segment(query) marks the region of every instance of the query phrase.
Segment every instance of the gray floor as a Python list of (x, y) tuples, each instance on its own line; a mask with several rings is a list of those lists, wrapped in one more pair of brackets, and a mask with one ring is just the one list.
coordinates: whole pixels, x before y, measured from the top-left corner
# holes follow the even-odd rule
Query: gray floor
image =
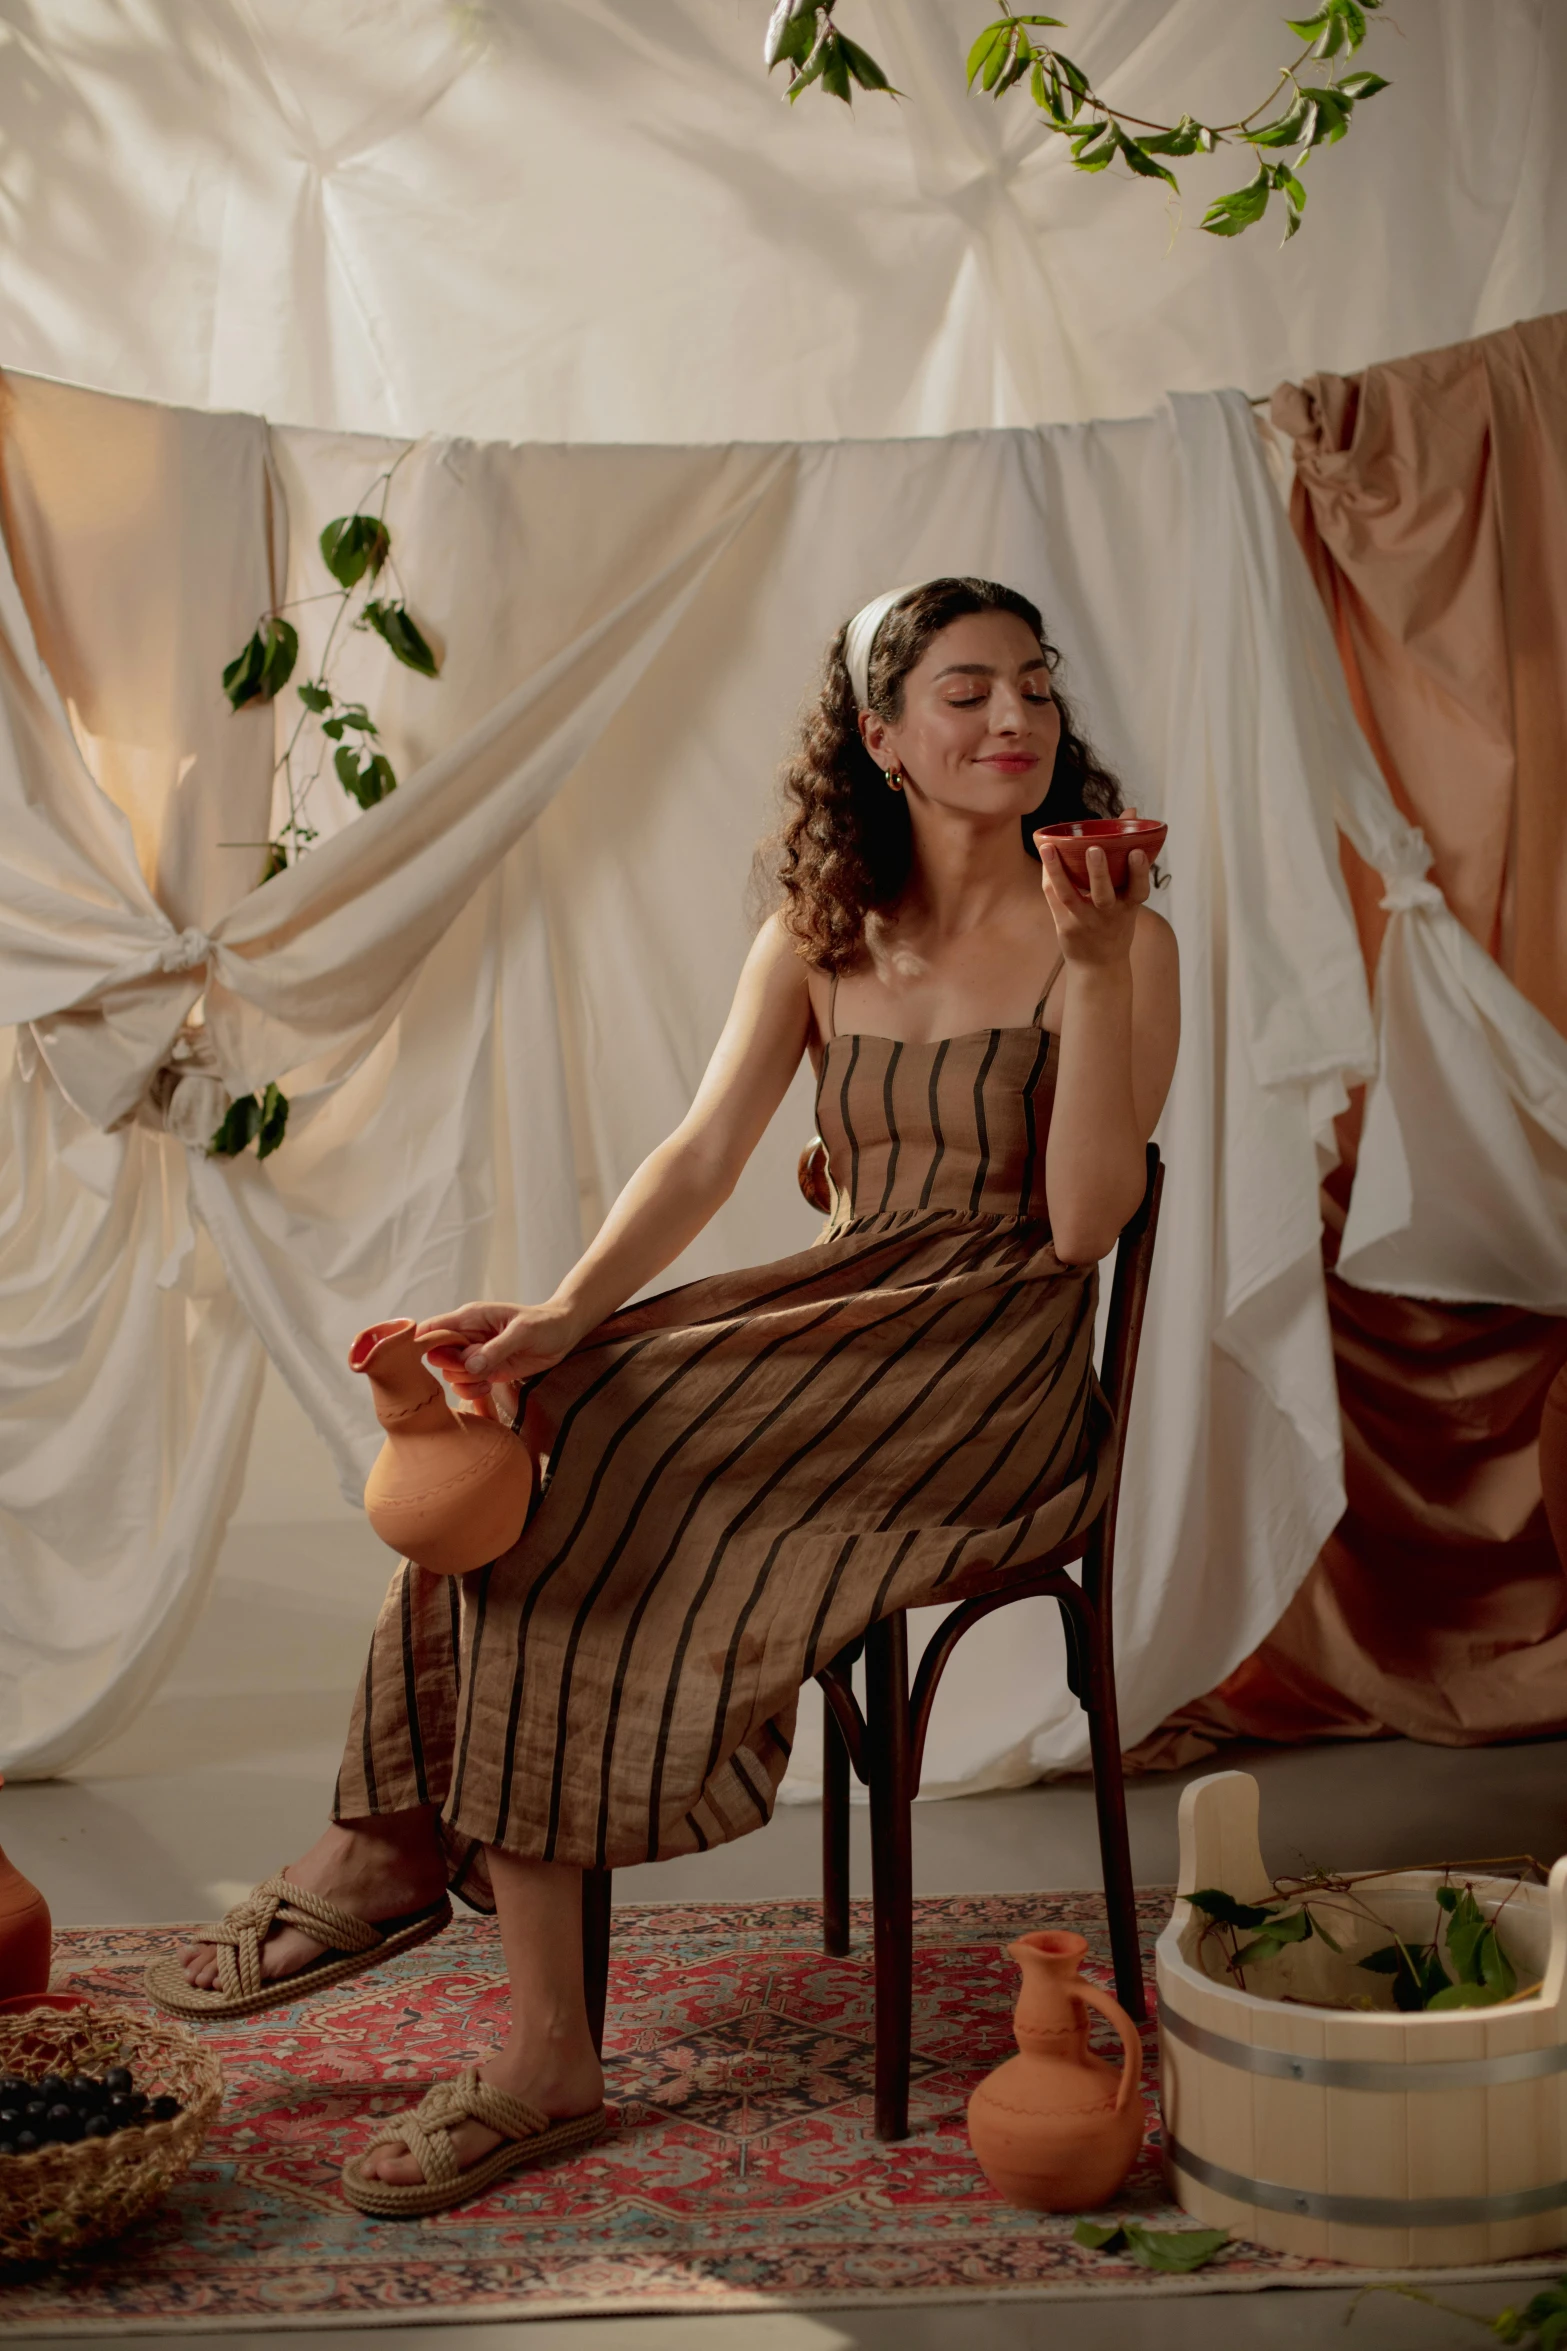
[[(0, 1801), (1, 1840), (19, 1867), (45, 1887), (61, 1924), (156, 1923), (208, 1917), (309, 1842), (319, 1829), (339, 1754), (342, 1698), (291, 1700), (298, 1745), (279, 1753), (245, 1752), (243, 1712), (236, 1702), (192, 1701), (184, 1713), (192, 1759), (151, 1771), (7, 1787)], [(1291, 1750), (1230, 1750), (1221, 1761), (1255, 1771), (1261, 1783), (1265, 1853), (1273, 1869), (1368, 1868), (1528, 1851), (1547, 1863), (1567, 1847), (1567, 1741), (1456, 1752), (1392, 1741)], [(1022, 1891), (1097, 1885), (1098, 1860), (1091, 1789), (1076, 1780), (916, 1807), (915, 1880), (919, 1892)], [(814, 1806), (783, 1806), (765, 1831), (712, 1853), (617, 1873), (616, 1900), (724, 1900), (811, 1894), (819, 1886), (819, 1813)], [(1176, 1873), (1176, 1811), (1181, 1788), (1206, 1767), (1132, 1782), (1127, 1793), (1135, 1874), (1141, 1884), (1170, 1884)], [(865, 1812), (855, 1809), (856, 1891), (868, 1891)], [(230, 1761), (194, 1760), (220, 1752), (226, 1739)], [(274, 1730), (280, 1708), (266, 1702)]]
[[(0, 1843), (46, 1890), (60, 1924), (157, 1923), (208, 1917), (315, 1835), (337, 1763), (351, 1662), (361, 1653), (366, 1609), (385, 1573), (381, 1555), (332, 1534), (329, 1579), (311, 1532), (271, 1527), (232, 1547), (229, 1569), (179, 1671), (135, 1726), (69, 1781), (7, 1786), (0, 1798)], [(265, 2338), (275, 2351), (322, 2351), (370, 2336), (407, 2351), (731, 2351), (1033, 2351), (1204, 2351), (1216, 2341), (1263, 2351), (1318, 2344), (1384, 2351), (1478, 2341), (1474, 2321), (1378, 2294), (1296, 2291), (1125, 2301), (720, 2317), (610, 2319), (297, 2332)], [(1567, 1741), (1462, 1752), (1387, 1743), (1227, 1754), (1260, 1777), (1265, 1851), (1273, 1868), (1367, 1867), (1528, 1851), (1547, 1862), (1567, 1847)], [(1098, 1883), (1092, 1799), (1086, 1784), (1067, 1783), (917, 1807), (915, 1884), (926, 1892), (1040, 1891), (1041, 1923), (1049, 1918), (1049, 1891)], [(814, 1807), (786, 1807), (767, 1830), (713, 1854), (617, 1875), (618, 1901), (808, 1895), (818, 1886), (819, 1816)], [(1128, 1795), (1136, 1875), (1143, 1884), (1170, 1883), (1176, 1872), (1175, 1808), (1189, 1772), (1133, 1782)], [(1447, 2288), (1441, 2299), (1489, 2315), (1525, 2290)], [(234, 2351), (264, 2338), (228, 2332), (140, 2338)], [(866, 1889), (863, 1811), (855, 1816), (857, 1889)], [(279, 1597), (279, 1549), (291, 1562), (293, 1598)], [(6, 2333), (7, 2350), (26, 2351), (35, 2339)]]
[[(1439, 2351), (1486, 2342), (1475, 2321), (1492, 2316), (1508, 2298), (1489, 2288), (1460, 2286), (1440, 2290), (1439, 2300), (1458, 2308), (1447, 2312), (1375, 2289), (1363, 2295), (1335, 2290), (1160, 2298), (1139, 2305), (1125, 2300), (1021, 2305), (968, 2304), (940, 2309), (701, 2317), (561, 2320), (451, 2327), (410, 2327), (138, 2336), (137, 2344), (167, 2344), (181, 2351), (353, 2351), (370, 2341), (394, 2351), (1328, 2351)], [(8, 2351), (42, 2351), (62, 2338), (4, 2334)]]

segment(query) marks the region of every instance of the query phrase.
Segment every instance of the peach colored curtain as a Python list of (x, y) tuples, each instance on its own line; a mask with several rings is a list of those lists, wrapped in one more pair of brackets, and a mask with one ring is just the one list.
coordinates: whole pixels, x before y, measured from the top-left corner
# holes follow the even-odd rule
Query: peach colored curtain
[[(1426, 833), (1439, 882), (1455, 914), (1556, 1026), (1567, 1032), (1567, 315), (1555, 315), (1348, 378), (1321, 375), (1274, 393), (1272, 421), (1294, 439), (1293, 523), (1332, 622), (1356, 710), (1399, 808)], [(1541, 1508), (1538, 1432), (1545, 1393), (1567, 1357), (1567, 1321), (1510, 1307), (1453, 1307), (1355, 1289), (1333, 1272), (1353, 1173), (1360, 1103), (1339, 1123), (1343, 1162), (1324, 1187), (1325, 1258), (1346, 1454), (1347, 1512), (1273, 1634), (1212, 1693), (1177, 1712), (1135, 1752), (1145, 1769), (1192, 1761), (1224, 1740), (1402, 1735), (1464, 1746), (1567, 1728), (1567, 1582)], [(1381, 878), (1344, 842), (1343, 860), (1369, 969), (1385, 929)]]
[[(1274, 393), (1272, 421), (1295, 440), (1291, 518), (1331, 617), (1357, 712), (1400, 809), (1426, 833), (1437, 879), (1454, 913), (1558, 1029), (1567, 1029), (1567, 312), (1525, 323), (1443, 351), (1372, 368), (1359, 378), (1320, 376)], [(1349, 852), (1351, 883), (1370, 958), (1381, 938), (1380, 881)]]

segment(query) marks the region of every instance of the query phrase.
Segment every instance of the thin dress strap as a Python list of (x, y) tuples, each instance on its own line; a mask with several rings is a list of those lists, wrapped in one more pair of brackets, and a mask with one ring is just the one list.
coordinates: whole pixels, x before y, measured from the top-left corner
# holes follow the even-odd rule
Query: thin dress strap
[(835, 970), (830, 977), (826, 1032), (823, 1045), (832, 1042), (836, 1034), (835, 1021), (835, 1006), (838, 987), (838, 975)]
[(1046, 1004), (1058, 977), (1064, 967), (1065, 958), (1063, 953), (1058, 955), (1055, 963), (1050, 972), (1034, 1011), (1031, 1024), (1037, 1027), (1041, 1024)]

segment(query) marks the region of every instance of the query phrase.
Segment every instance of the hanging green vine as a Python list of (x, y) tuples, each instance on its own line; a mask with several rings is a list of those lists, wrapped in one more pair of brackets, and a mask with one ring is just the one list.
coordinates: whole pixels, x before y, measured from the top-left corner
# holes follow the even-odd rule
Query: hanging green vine
[[(309, 820), (310, 797), (329, 759), (341, 788), (363, 809), (372, 808), (397, 788), (397, 777), (379, 742), (379, 729), (364, 702), (342, 698), (332, 680), (331, 661), (345, 627), (378, 636), (401, 665), (433, 680), (439, 673), (439, 660), (407, 607), (406, 593), (394, 559), (385, 507), (401, 457), (372, 483), (364, 501), (351, 514), (333, 519), (320, 534), (319, 549), (335, 587), (278, 607), (260, 617), (248, 642), (222, 672), (222, 687), (234, 711), (271, 706), (293, 677), (299, 655), (299, 632), (285, 614), (307, 603), (332, 599), (336, 602), (315, 675), (296, 686), (301, 709), (275, 764), (285, 788), (287, 813), (275, 836), (263, 842), (224, 844), (265, 850), (264, 883), (296, 863), (320, 836)], [(235, 1099), (207, 1146), (209, 1155), (235, 1157), (255, 1143), (259, 1159), (268, 1157), (284, 1140), (290, 1103), (279, 1087), (270, 1082), (261, 1094)], [(400, 591), (394, 599), (376, 592), (385, 574)], [(376, 512), (366, 508), (379, 489)]]
[[(1007, 13), (982, 31), (968, 55), (968, 81), (997, 99), (1024, 81), (1046, 124), (1068, 143), (1074, 168), (1097, 174), (1119, 160), (1136, 176), (1180, 186), (1168, 161), (1234, 144), (1253, 150), (1256, 168), (1249, 182), (1212, 202), (1199, 225), (1213, 235), (1234, 237), (1262, 220), (1275, 193), (1285, 199), (1285, 243), (1299, 230), (1308, 197), (1300, 170), (1315, 147), (1337, 143), (1349, 132), (1355, 106), (1390, 86), (1383, 77), (1363, 69), (1340, 78), (1338, 61), (1358, 51), (1383, 0), (1325, 0), (1313, 12), (1285, 23), (1306, 46), (1291, 63), (1280, 67), (1274, 87), (1248, 114), (1225, 124), (1208, 124), (1183, 111), (1175, 123), (1150, 121), (1110, 105), (1094, 89), (1086, 73), (1040, 33), (1063, 28), (1065, 21), (1046, 14)], [(764, 45), (766, 66), (787, 65), (791, 102), (813, 84), (848, 103), (855, 87), (899, 96), (877, 61), (840, 31), (834, 19), (835, 0), (777, 0)], [(1327, 65), (1328, 81), (1318, 84), (1301, 78), (1313, 60)]]

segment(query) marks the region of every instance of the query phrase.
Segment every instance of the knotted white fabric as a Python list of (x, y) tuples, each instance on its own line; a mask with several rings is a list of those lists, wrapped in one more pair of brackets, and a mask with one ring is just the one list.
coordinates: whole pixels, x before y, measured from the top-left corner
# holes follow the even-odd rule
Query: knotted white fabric
[(202, 970), (214, 959), (216, 952), (213, 941), (202, 931), (192, 928), (183, 931), (156, 950), (156, 969), (167, 974), (174, 975)]
[(1428, 878), (1432, 859), (1423, 835), (1418, 828), (1410, 827), (1407, 849), (1408, 864), (1401, 867), (1402, 849), (1392, 846), (1393, 868), (1382, 875), (1386, 888), (1380, 904), (1384, 911), (1402, 913), (1418, 907), (1438, 906), (1445, 903), (1442, 890)]

